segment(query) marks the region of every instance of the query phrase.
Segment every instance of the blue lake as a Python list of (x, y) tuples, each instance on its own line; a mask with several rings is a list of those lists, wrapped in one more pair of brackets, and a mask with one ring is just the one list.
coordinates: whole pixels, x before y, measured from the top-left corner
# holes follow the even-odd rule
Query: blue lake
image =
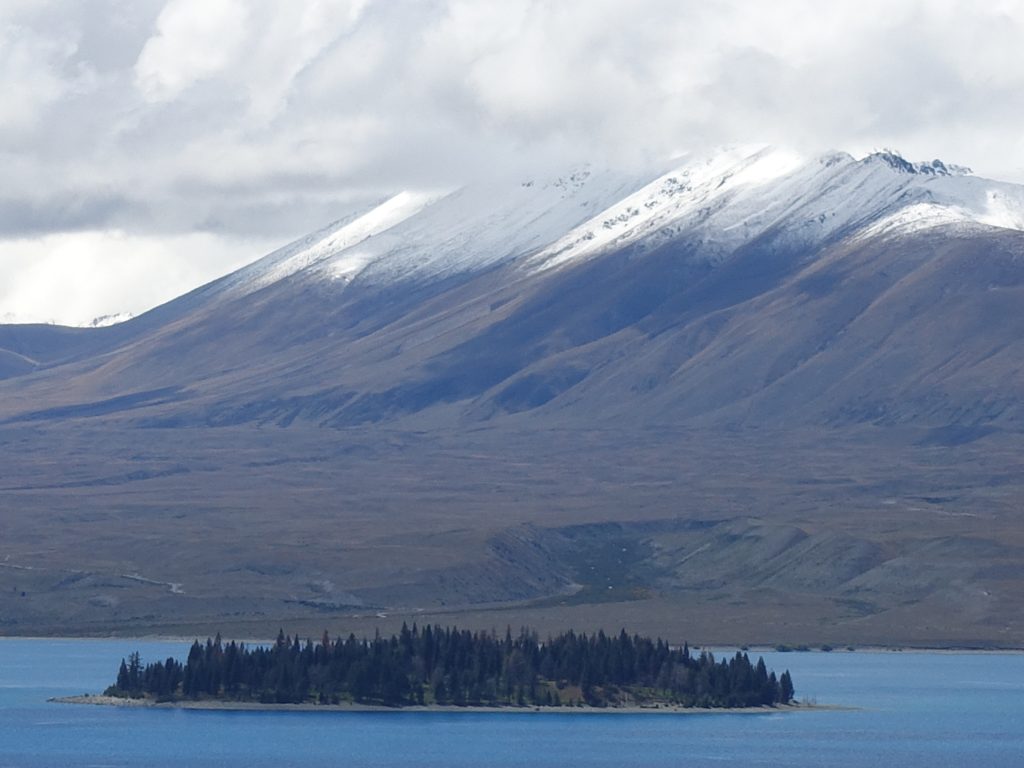
[(764, 653), (769, 668), (791, 670), (799, 697), (859, 708), (855, 711), (705, 715), (362, 713), (215, 712), (108, 708), (47, 703), (49, 697), (100, 691), (111, 682), (121, 658), (138, 648), (146, 662), (188, 652), (185, 643), (1, 639), (0, 644), (0, 766), (215, 766), (255, 768), (262, 766), (444, 766), (518, 766), (534, 768), (577, 766), (701, 767), (706, 766), (863, 766), (1017, 768), (1024, 765), (1024, 655), (913, 653)]

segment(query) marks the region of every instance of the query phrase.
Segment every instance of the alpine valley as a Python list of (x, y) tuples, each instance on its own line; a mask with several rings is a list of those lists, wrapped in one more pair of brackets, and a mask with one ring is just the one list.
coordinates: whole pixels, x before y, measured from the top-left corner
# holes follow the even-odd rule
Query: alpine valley
[(239, 636), (396, 627), (405, 619), (479, 627), (618, 628), (704, 643), (1024, 647), (1024, 187), (983, 179), (943, 162), (913, 163), (892, 152), (806, 156), (773, 147), (744, 147), (680, 159), (640, 174), (591, 167), (491, 180), (454, 190), (398, 193), (215, 282), (128, 321), (100, 328), (0, 325), (0, 634), (204, 633), (213, 628)]

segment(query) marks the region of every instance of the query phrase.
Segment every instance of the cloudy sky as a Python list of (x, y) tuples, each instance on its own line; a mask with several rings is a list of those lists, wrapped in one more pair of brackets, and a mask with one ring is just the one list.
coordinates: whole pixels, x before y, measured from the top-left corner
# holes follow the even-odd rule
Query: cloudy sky
[(351, 206), (401, 188), (452, 185), (498, 168), (581, 160), (619, 165), (732, 142), (772, 142), (807, 150), (896, 148), (912, 159), (940, 157), (995, 178), (1024, 182), (1024, 0), (600, 0), (0, 0), (0, 317), (80, 323), (105, 312), (142, 311), (342, 216)]

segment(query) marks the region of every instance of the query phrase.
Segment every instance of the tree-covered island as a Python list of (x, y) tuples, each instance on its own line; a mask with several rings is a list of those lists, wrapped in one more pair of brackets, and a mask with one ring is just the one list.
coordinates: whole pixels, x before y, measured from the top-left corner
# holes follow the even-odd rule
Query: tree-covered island
[(154, 701), (215, 701), (272, 704), (341, 704), (347, 702), (394, 707), (413, 706), (553, 707), (564, 706), (615, 707), (667, 705), (708, 708), (758, 707), (792, 703), (793, 685), (788, 670), (778, 677), (767, 670), (762, 658), (753, 664), (744, 652), (717, 661), (711, 653), (692, 654), (687, 646), (675, 649), (665, 642), (621, 633), (616, 636), (566, 633), (541, 641), (536, 633), (524, 629), (518, 636), (426, 626), (403, 627), (400, 633), (391, 637), (331, 639), (325, 632), (319, 643), (279, 634), (276, 642), (267, 646), (222, 641), (220, 637), (193, 644), (184, 665), (173, 658), (144, 665), (136, 652), (122, 662), (116, 681), (105, 693), (109, 696), (150, 699)]

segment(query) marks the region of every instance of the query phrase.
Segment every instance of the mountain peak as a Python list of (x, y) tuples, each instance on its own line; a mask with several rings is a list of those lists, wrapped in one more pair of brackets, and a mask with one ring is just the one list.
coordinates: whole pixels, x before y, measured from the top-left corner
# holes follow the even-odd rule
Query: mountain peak
[(864, 163), (880, 162), (901, 173), (917, 175), (948, 176), (960, 176), (969, 175), (973, 172), (969, 167), (958, 165), (948, 164), (939, 159), (934, 159), (930, 161), (916, 162), (909, 161), (898, 152), (890, 149), (883, 149), (867, 155), (864, 159)]

